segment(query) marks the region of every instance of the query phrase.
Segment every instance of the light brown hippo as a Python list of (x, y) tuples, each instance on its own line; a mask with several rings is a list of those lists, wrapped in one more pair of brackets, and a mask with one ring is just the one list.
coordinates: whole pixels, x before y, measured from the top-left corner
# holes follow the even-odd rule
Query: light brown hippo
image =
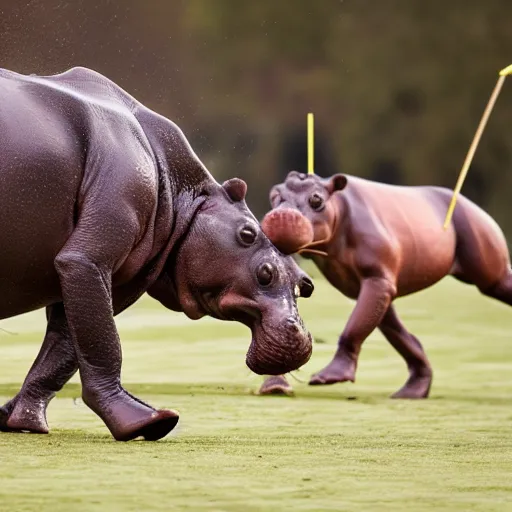
[[(262, 229), (278, 248), (287, 255), (296, 252), (312, 259), (330, 283), (346, 296), (358, 301), (340, 337), (337, 350), (331, 363), (311, 378), (310, 385), (318, 385), (354, 381), (359, 353), (363, 342), (374, 329), (378, 328), (405, 360), (409, 370), (409, 378), (403, 387), (392, 396), (396, 398), (427, 398), (432, 380), (432, 371), (426, 355), (418, 339), (406, 330), (393, 307), (393, 299), (425, 289), (448, 275), (475, 286), (484, 294), (512, 305), (512, 278), (509, 254), (504, 235), (494, 220), (484, 211), (466, 198), (460, 197), (450, 226), (444, 231), (443, 222), (451, 196), (451, 190), (432, 186), (413, 187), (388, 185), (340, 174), (325, 179), (292, 171), (283, 183), (272, 187), (270, 194), (271, 210), (262, 221)], [(267, 380), (260, 391), (264, 393), (281, 391), (289, 393), (291, 387), (281, 375)]]

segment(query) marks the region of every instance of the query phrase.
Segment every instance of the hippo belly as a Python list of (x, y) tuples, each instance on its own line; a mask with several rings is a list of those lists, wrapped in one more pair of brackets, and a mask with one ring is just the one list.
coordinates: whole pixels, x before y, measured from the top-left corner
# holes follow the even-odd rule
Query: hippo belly
[(73, 229), (75, 200), (79, 176), (71, 170), (59, 168), (58, 160), (35, 160), (31, 163), (24, 163), (24, 158), (0, 150), (0, 318), (4, 318), (43, 307), (60, 300), (60, 285), (54, 265), (54, 259), (69, 237)]
[(6, 73), (0, 73), (0, 319), (39, 308), (60, 300), (60, 285), (54, 265), (54, 259), (69, 237), (73, 229), (76, 203), (83, 175), (82, 164), (83, 147), (77, 133), (66, 119), (66, 109), (61, 105), (45, 102), (31, 84), (23, 84), (2, 76)]
[[(60, 289), (58, 277), (54, 265), (54, 259), (72, 232), (73, 222), (73, 201), (46, 181), (34, 179), (33, 169), (23, 173), (26, 179), (20, 180), (28, 186), (21, 188), (19, 179), (13, 179), (13, 171), (0, 170), (0, 218), (2, 222), (0, 232), (0, 319), (43, 307), (60, 300)], [(14, 174), (22, 171), (16, 170)]]
[(401, 249), (400, 268), (397, 278), (397, 289), (398, 297), (422, 290), (436, 283), (449, 274), (454, 263), (456, 250), (456, 236), (452, 226), (444, 232), (439, 212), (425, 204), (420, 216), (414, 219), (414, 223), (405, 228), (398, 230)]

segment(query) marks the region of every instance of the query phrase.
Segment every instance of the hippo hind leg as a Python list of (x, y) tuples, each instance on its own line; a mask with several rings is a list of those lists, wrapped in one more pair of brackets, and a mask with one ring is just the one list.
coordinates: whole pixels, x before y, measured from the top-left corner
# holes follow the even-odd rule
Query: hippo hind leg
[(402, 398), (413, 399), (428, 398), (432, 380), (432, 370), (422, 345), (416, 337), (407, 331), (397, 315), (393, 305), (391, 305), (384, 316), (379, 327), (380, 330), (389, 342), (400, 354), (406, 361), (409, 371), (409, 378), (401, 389), (392, 395), (392, 398)]
[(509, 267), (503, 272), (501, 271), (502, 277), (497, 279), (492, 271), (489, 276), (484, 272), (467, 271), (455, 265), (451, 275), (458, 280), (466, 284), (475, 285), (482, 294), (495, 299), (512, 306), (512, 271)]
[(512, 270), (508, 269), (505, 275), (497, 282), (493, 285), (489, 287), (479, 287), (480, 291), (485, 295), (498, 300), (508, 305), (512, 306)]
[(46, 308), (48, 322), (47, 331), (41, 349), (28, 374), (19, 393), (10, 401), (0, 408), (0, 431), (15, 432), (48, 433), (48, 427), (46, 417), (46, 409), (50, 401), (63, 386), (75, 373), (78, 367), (73, 345), (68, 329), (64, 311), (63, 303)]
[(485, 213), (463, 199), (454, 216), (454, 225), (456, 229), (457, 236), (456, 257), (450, 274), (461, 282), (474, 285), (485, 295), (496, 299), (512, 306), (512, 271), (510, 267), (510, 258), (506, 241), (502, 232), (496, 223)]

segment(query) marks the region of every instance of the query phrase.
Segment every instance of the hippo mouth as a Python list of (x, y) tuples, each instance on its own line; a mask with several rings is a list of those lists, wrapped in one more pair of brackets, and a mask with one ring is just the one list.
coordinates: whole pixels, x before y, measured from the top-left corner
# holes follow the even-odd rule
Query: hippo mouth
[(262, 322), (255, 323), (252, 328), (252, 340), (246, 358), (246, 364), (255, 374), (276, 375), (281, 375), (297, 369), (307, 363), (312, 353), (312, 338), (300, 319), (288, 318), (283, 325), (270, 328)]
[(260, 319), (257, 303), (246, 298), (239, 301), (236, 306), (222, 307), (224, 297), (229, 294), (229, 287), (228, 289), (198, 292), (194, 293), (194, 297), (203, 315), (207, 315), (220, 320), (227, 321), (235, 321), (240, 322), (250, 327), (256, 321)]
[(255, 374), (278, 375), (290, 372), (307, 363), (311, 356), (312, 350), (312, 337), (305, 327), (299, 315), (288, 316), (284, 321), (276, 321), (275, 315), (262, 314), (259, 310), (256, 303), (246, 300), (239, 303), (236, 308), (228, 308), (224, 310), (219, 305), (225, 292), (217, 292), (208, 291), (194, 294), (197, 304), (203, 313), (220, 320), (241, 322), (250, 328), (252, 333), (252, 340), (246, 356), (246, 364)]
[(197, 304), (202, 311), (203, 315), (207, 315), (219, 320), (230, 321), (235, 320), (221, 311), (218, 305), (218, 298), (220, 294), (212, 291), (207, 291), (205, 292), (199, 292), (194, 294)]

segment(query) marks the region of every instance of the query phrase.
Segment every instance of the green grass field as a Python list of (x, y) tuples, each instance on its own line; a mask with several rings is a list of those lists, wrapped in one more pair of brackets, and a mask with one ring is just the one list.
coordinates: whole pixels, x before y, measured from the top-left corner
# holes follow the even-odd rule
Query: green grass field
[[(250, 333), (244, 326), (207, 319), (195, 322), (165, 310), (147, 297), (118, 318), (124, 351), (123, 380), (128, 389), (155, 405), (179, 409), (182, 418), (176, 430), (162, 442), (115, 443), (102, 423), (79, 399), (80, 389), (76, 378), (50, 405), (48, 417), (52, 430), (50, 436), (0, 434), (0, 511), (214, 511), (422, 511), (426, 510), (497, 511), (512, 510), (512, 309), (479, 295), (473, 288), (447, 280), (432, 289), (396, 303), (406, 326), (422, 340), (434, 367), (434, 384), (429, 401), (394, 401), (386, 398), (406, 381), (405, 364), (377, 332), (365, 344), (359, 366), (357, 383), (314, 388), (294, 381), (295, 398), (254, 396), (263, 379), (250, 373), (243, 363)], [(0, 331), (0, 398), (4, 401), (15, 393), (38, 350), (45, 320), (42, 311), (0, 322), (0, 326), (14, 334)], [(330, 360), (340, 331), (353, 305), (318, 277), (313, 299), (301, 301), (301, 312), (312, 333), (318, 338), (311, 361), (298, 375), (303, 380)]]

